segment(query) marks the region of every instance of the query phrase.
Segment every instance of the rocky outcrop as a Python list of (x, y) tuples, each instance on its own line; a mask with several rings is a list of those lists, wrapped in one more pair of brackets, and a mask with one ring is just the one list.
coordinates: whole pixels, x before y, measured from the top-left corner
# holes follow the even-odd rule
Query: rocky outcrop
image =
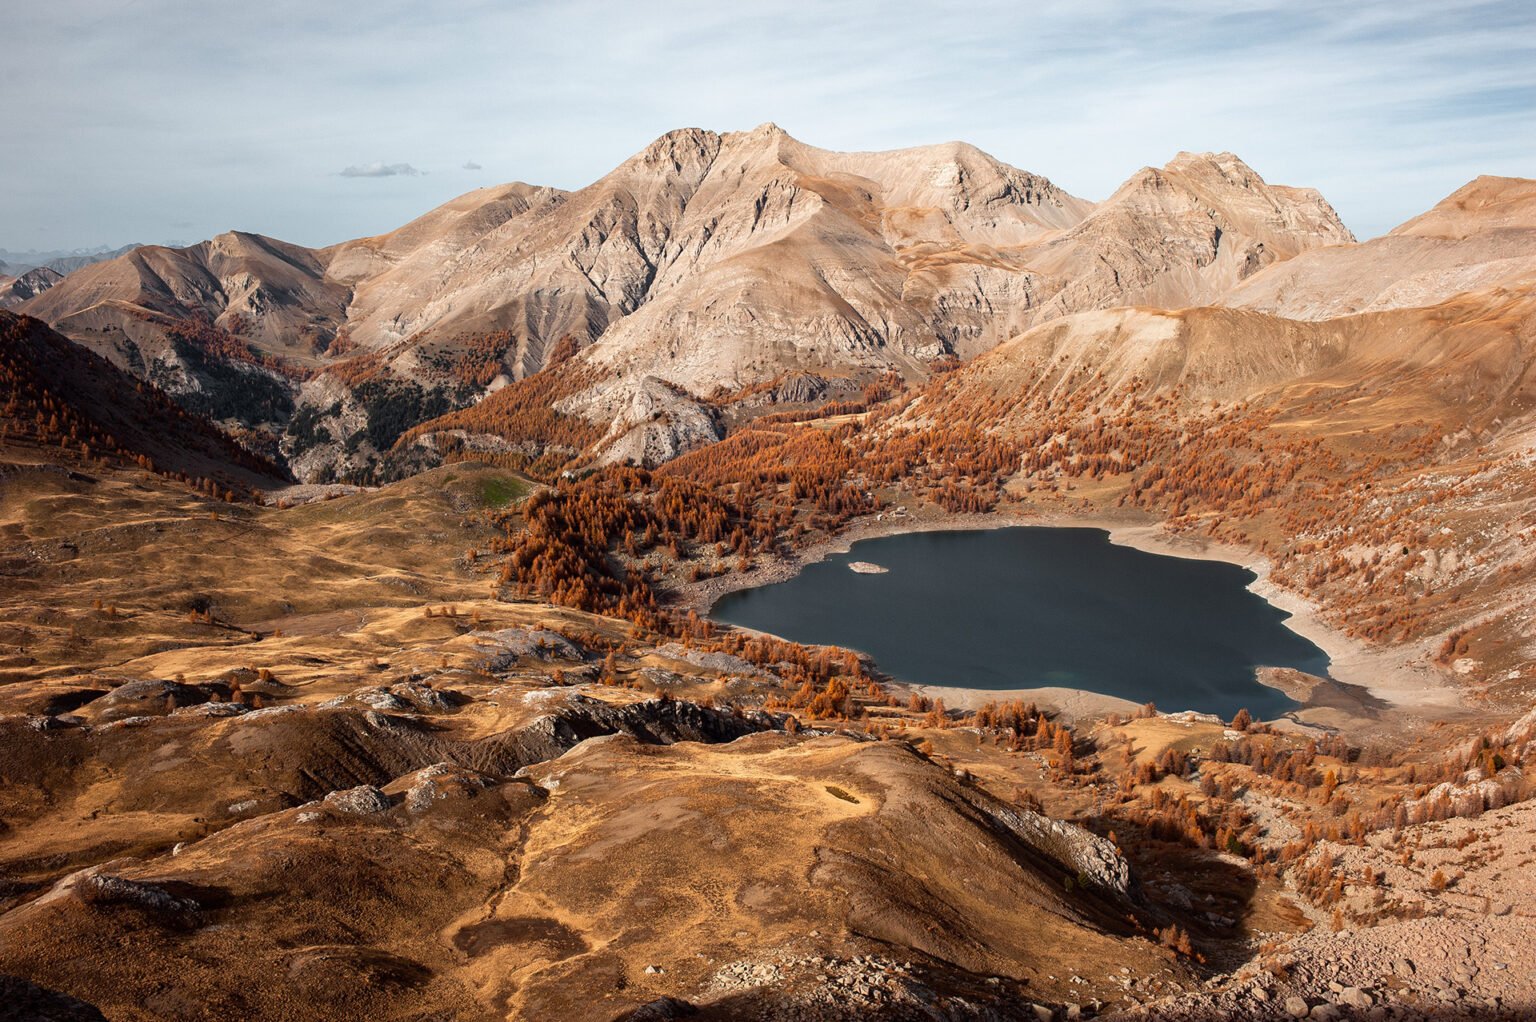
[(694, 703), (663, 698), (617, 707), (581, 697), (556, 712), (539, 717), (520, 728), (494, 736), (465, 749), (452, 758), (458, 763), (484, 773), (507, 775), (522, 767), (554, 759), (589, 739), (621, 734), (646, 744), (666, 745), (681, 741), (716, 743), (730, 741), (748, 734), (778, 727), (781, 720), (768, 713), (734, 714), (700, 706)]
[(77, 898), (85, 904), (101, 910), (110, 911), (127, 907), (167, 917), (184, 916), (199, 911), (200, 907), (195, 900), (174, 895), (161, 886), (102, 872), (98, 869), (92, 868), (70, 876), (59, 882), (45, 898), (50, 899), (68, 895)]
[(668, 643), (653, 649), (654, 655), (667, 659), (688, 663), (705, 670), (727, 676), (735, 676), (767, 680), (774, 676), (742, 658), (723, 652), (705, 651), (686, 647), (678, 643)]
[(505, 628), (493, 631), (478, 631), (471, 634), (476, 652), (485, 657), (482, 669), (492, 674), (508, 670), (524, 658), (533, 658), (543, 661), (581, 659), (582, 654), (570, 640), (557, 632), (540, 629)]
[(451, 799), (468, 797), (494, 786), (495, 780), (482, 774), (446, 763), (437, 763), (399, 780), (394, 786), (405, 785), (403, 803), (408, 811), (414, 813), (426, 812)]
[(129, 680), (87, 703), (85, 717), (96, 723), (105, 723), (136, 716), (167, 713), (179, 708), (207, 703), (211, 693), (202, 688), (173, 681), (153, 680)]
[(648, 376), (637, 380), (626, 380), (615, 386), (600, 386), (560, 402), (556, 408), (566, 414), (576, 414), (600, 421), (611, 416), (612, 428), (601, 444), (600, 462), (654, 467), (680, 455), (719, 440), (723, 434), (711, 411), (684, 391), (657, 378)]
[(1020, 839), (1075, 872), (1075, 879), (1087, 888), (1114, 895), (1130, 894), (1132, 880), (1129, 865), (1113, 843), (1074, 824), (1052, 819), (1041, 814), (1000, 804), (992, 810), (992, 817)]
[(329, 793), (325, 797), (324, 802), (338, 811), (350, 815), (370, 815), (385, 812), (390, 808), (389, 799), (378, 788), (368, 785), (362, 785), (353, 788)]

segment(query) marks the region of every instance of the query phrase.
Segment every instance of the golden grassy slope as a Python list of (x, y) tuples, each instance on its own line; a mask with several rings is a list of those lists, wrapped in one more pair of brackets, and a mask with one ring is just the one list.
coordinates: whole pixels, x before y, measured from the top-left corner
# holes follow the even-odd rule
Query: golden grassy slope
[[(730, 679), (657, 650), (628, 623), (541, 605), (495, 603), (463, 560), (464, 547), (490, 540), (477, 511), (516, 494), (503, 472), (460, 465), (381, 490), (286, 509), (215, 506), (126, 472), (86, 480), (37, 470), (7, 476), (4, 526), (9, 566), (25, 587), (7, 590), (10, 649), (1, 694), (0, 969), (87, 999), (115, 1018), (387, 1018), (616, 1017), (662, 996), (683, 997), (717, 1018), (802, 1009), (819, 1017), (1007, 996), (1016, 1006), (1113, 992), (1098, 979), (1081, 990), (1066, 979), (1083, 961), (1122, 962), (1189, 982), (1188, 968), (1129, 921), (1121, 894), (1083, 889), (1071, 830), (1028, 836), (1022, 814), (903, 744), (769, 731), (782, 717), (707, 708), (727, 694), (749, 707), (780, 691), (770, 677)], [(363, 784), (383, 789), (388, 808), (358, 814), (324, 796)], [(187, 595), (205, 597), (216, 624), (187, 620)], [(705, 703), (643, 699), (658, 687)], [(602, 654), (621, 651), (612, 678)]]

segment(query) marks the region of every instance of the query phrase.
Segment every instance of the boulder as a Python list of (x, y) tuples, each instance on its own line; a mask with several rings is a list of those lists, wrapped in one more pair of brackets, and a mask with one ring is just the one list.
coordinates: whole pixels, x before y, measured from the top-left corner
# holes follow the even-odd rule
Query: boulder
[(1362, 1011), (1371, 1007), (1374, 1003), (1374, 997), (1357, 987), (1346, 987), (1339, 993), (1339, 1002), (1347, 1006)]
[(353, 788), (329, 793), (325, 797), (325, 803), (342, 812), (355, 815), (370, 815), (387, 811), (390, 807), (390, 803), (386, 795), (379, 789), (370, 785), (361, 785)]

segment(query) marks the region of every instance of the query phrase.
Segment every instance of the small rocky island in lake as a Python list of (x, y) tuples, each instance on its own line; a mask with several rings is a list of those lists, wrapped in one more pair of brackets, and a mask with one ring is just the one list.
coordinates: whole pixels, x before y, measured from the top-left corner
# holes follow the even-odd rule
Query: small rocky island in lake
[(880, 574), (887, 573), (888, 569), (877, 564), (864, 561), (856, 561), (850, 563), (848, 566), (851, 571), (862, 574)]

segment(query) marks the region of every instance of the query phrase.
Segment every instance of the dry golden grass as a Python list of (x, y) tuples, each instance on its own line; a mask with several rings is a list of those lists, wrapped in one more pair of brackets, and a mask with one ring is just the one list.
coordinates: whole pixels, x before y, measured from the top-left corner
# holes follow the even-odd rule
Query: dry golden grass
[[(756, 705), (791, 694), (768, 679), (731, 677), (653, 651), (660, 638), (623, 621), (541, 604), (499, 602), (464, 552), (494, 540), (481, 498), (505, 496), (503, 473), (457, 465), (388, 488), (290, 508), (217, 507), (129, 473), (83, 480), (36, 472), (10, 477), (1, 529), (19, 586), (4, 595), (10, 639), (0, 710), (9, 755), (0, 769), (0, 869), (10, 882), (0, 902), (0, 967), (99, 1004), (112, 1018), (148, 1021), (195, 1002), (217, 1017), (403, 1019), (449, 1009), (463, 1018), (613, 1016), (667, 993), (685, 997), (728, 1017), (820, 995), (818, 954), (842, 961), (873, 953), (915, 963), (911, 975), (871, 971), (872, 983), (984, 996), (983, 976), (1004, 976), (1006, 995), (1077, 1000), (1109, 988), (1106, 963), (1134, 962), (1141, 972), (1186, 968), (1129, 921), (1116, 898), (1075, 888), (1072, 869), (1022, 845), (995, 816), (1003, 804), (900, 742), (769, 732), (726, 744), (647, 744), (687, 736), (722, 742), (773, 720), (648, 698), (660, 686), (683, 699)], [(311, 801), (359, 783), (380, 786), (395, 804), (386, 812), (357, 818)], [(198, 905), (184, 911), (99, 892), (81, 870), (97, 870)], [(718, 970), (742, 960), (781, 970), (767, 991), (717, 985)], [(551, 634), (549, 651), (502, 657), (494, 635)], [(410, 801), (425, 767), (453, 763), (425, 804)], [(1106, 965), (1083, 989), (1065, 983), (1091, 961)], [(646, 741), (612, 736), (559, 755), (581, 739), (628, 728)], [(276, 712), (209, 715), (231, 700)], [(39, 731), (42, 712), (66, 717)]]

